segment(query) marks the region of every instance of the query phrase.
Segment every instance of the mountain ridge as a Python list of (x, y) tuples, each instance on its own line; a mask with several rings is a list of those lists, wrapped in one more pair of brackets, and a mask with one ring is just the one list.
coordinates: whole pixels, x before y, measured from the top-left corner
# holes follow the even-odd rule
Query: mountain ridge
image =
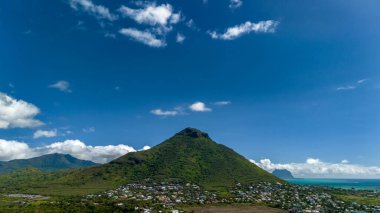
[(294, 179), (294, 177), (290, 171), (285, 169), (276, 169), (271, 173), (275, 176), (282, 179)]
[(54, 154), (49, 154), (31, 158), (27, 159), (17, 159), (8, 161), (4, 161), (0, 162), (0, 174), (14, 171), (31, 167), (47, 172), (54, 171), (62, 169), (77, 168), (88, 167), (98, 165), (91, 161), (83, 160), (76, 158), (71, 155), (67, 154), (53, 153)]

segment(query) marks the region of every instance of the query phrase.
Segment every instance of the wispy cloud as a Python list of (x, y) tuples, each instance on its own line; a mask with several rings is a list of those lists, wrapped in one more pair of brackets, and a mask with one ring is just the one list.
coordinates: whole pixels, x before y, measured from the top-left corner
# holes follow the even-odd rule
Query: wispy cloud
[(342, 86), (337, 88), (336, 90), (340, 91), (343, 90), (353, 90), (357, 88), (356, 86), (352, 86), (348, 85), (350, 86)]
[(62, 81), (59, 81), (53, 84), (49, 85), (50, 88), (54, 88), (59, 90), (63, 92), (72, 92), (72, 90), (70, 88), (70, 83), (66, 81), (60, 80)]
[(225, 32), (220, 34), (215, 31), (209, 32), (209, 34), (213, 39), (228, 40), (233, 40), (243, 35), (248, 34), (252, 32), (259, 33), (274, 33), (279, 23), (279, 22), (271, 20), (266, 20), (268, 21), (261, 21), (257, 23), (253, 23), (248, 21), (242, 24), (238, 25), (228, 28)]
[(186, 38), (183, 34), (179, 33), (177, 33), (176, 38), (176, 42), (179, 43), (183, 43), (184, 42)]
[(278, 164), (274, 163), (269, 159), (263, 159), (258, 162), (251, 160), (249, 160), (253, 163), (270, 172), (276, 169), (286, 169), (290, 171), (294, 175), (300, 178), (304, 177), (319, 178), (380, 178), (380, 167), (372, 166), (366, 166), (354, 164), (350, 164), (347, 160), (343, 160), (338, 163), (332, 163), (324, 162), (319, 159), (315, 158), (309, 158), (303, 163), (294, 163)]
[(242, 0), (230, 0), (229, 7), (229, 8), (234, 9), (241, 7), (243, 4)]
[(165, 47), (166, 45), (165, 39), (159, 38), (158, 38), (152, 33), (148, 31), (141, 31), (137, 29), (131, 28), (124, 28), (119, 31), (120, 35), (121, 34), (129, 37), (136, 41), (140, 42), (147, 45), (151, 47)]
[(199, 31), (200, 30), (196, 25), (193, 19), (191, 19), (187, 21), (186, 24), (187, 27), (193, 30)]
[(41, 126), (43, 123), (35, 118), (40, 112), (39, 108), (32, 104), (22, 100), (18, 100), (11, 97), (4, 93), (0, 93), (0, 129), (17, 128), (28, 128)]
[(92, 133), (96, 131), (95, 127), (87, 127), (89, 128), (84, 128), (81, 130), (85, 133)]
[(90, 14), (99, 19), (104, 19), (110, 21), (114, 21), (118, 19), (118, 16), (111, 13), (109, 9), (104, 6), (95, 4), (90, 0), (69, 0), (70, 6), (75, 10), (81, 10)]
[(132, 38), (137, 41), (152, 47), (166, 47), (166, 35), (173, 30), (173, 25), (177, 24), (181, 19), (181, 12), (175, 12), (171, 4), (165, 4), (157, 5), (154, 3), (144, 3), (139, 4), (143, 8), (135, 9), (125, 6), (121, 6), (118, 11), (121, 13), (122, 17), (127, 17), (132, 19), (143, 26), (146, 29), (141, 30), (134, 28), (122, 28), (119, 32), (124, 35)]
[(357, 81), (356, 82), (356, 83), (351, 85), (341, 86), (336, 88), (337, 91), (352, 90), (354, 90), (358, 88), (363, 84), (369, 80), (370, 79), (361, 79)]
[(360, 79), (362, 80), (358, 80), (357, 83), (360, 84), (361, 84), (369, 80), (370, 79)]
[(153, 109), (155, 110), (151, 110), (150, 113), (151, 113), (158, 116), (175, 116), (179, 114), (179, 112), (175, 110), (167, 110), (157, 109)]
[(121, 6), (119, 10), (119, 11), (123, 16), (124, 17), (128, 17), (132, 19), (141, 24), (145, 24), (152, 25), (152, 26), (159, 25), (167, 27), (170, 24), (175, 24), (179, 22), (181, 16), (180, 13), (176, 13), (173, 11), (173, 7), (169, 4), (164, 4), (156, 6), (155, 4), (146, 4), (143, 8), (139, 9), (133, 9), (126, 6)]
[(231, 101), (218, 101), (213, 103), (216, 104), (214, 105), (221, 106), (230, 105), (231, 103)]
[(34, 132), (33, 137), (35, 139), (41, 138), (44, 137), (49, 138), (56, 137), (57, 135), (57, 129), (52, 129), (54, 130), (38, 130)]
[[(132, 147), (127, 145), (121, 144), (117, 145), (95, 146), (87, 145), (83, 142), (79, 140), (68, 140), (61, 142), (55, 142), (49, 145), (31, 148), (27, 143), (23, 142), (13, 141), (9, 141), (0, 139), (0, 161), (6, 161), (16, 159), (22, 159), (34, 157), (43, 155), (48, 154), (56, 153), (69, 154), (77, 158), (85, 160), (90, 160), (97, 163), (106, 163), (130, 152), (134, 152), (137, 150)], [(149, 146), (145, 146), (140, 150), (146, 150), (150, 148)]]
[(201, 102), (196, 102), (192, 104), (189, 107), (189, 108), (191, 111), (200, 112), (208, 112), (212, 111), (212, 109), (207, 107), (205, 103)]

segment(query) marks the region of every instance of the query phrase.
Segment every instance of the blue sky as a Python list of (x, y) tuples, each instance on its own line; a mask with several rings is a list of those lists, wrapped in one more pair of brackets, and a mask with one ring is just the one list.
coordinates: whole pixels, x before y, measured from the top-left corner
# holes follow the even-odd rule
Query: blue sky
[[(359, 2), (354, 0), (320, 1), (293, 0), (280, 2), (271, 0), (242, 1), (218, 0), (166, 1), (44, 0), (24, 1), (0, 1), (0, 92), (19, 104), (21, 99), (40, 110), (29, 115), (41, 124), (21, 125), (0, 113), (0, 118), (13, 125), (0, 127), (0, 140), (26, 143), (30, 147), (40, 147), (68, 140), (77, 140), (92, 146), (100, 146), (124, 144), (139, 149), (146, 145), (154, 146), (183, 128), (190, 126), (208, 132), (215, 141), (225, 144), (250, 159), (258, 160), (267, 158), (276, 163), (303, 162), (309, 158), (338, 163), (344, 160), (365, 166), (379, 166), (380, 94), (379, 58), (380, 54), (380, 17), (378, 1)], [(30, 106), (22, 105), (29, 111)]]

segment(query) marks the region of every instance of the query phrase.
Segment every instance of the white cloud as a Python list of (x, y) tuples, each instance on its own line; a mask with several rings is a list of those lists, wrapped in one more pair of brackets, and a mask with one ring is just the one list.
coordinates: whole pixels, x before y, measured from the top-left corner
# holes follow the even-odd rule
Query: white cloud
[(122, 28), (119, 32), (124, 35), (132, 38), (137, 41), (152, 47), (166, 47), (166, 38), (167, 34), (173, 30), (173, 25), (174, 25), (181, 21), (181, 17), (182, 17), (180, 12), (175, 12), (173, 8), (170, 4), (162, 4), (157, 6), (155, 3), (140, 3), (136, 5), (141, 6), (141, 9), (133, 9), (129, 7), (125, 6), (121, 6), (118, 11), (125, 17), (131, 18), (139, 24), (148, 25), (144, 30), (140, 30), (135, 28)]
[(151, 110), (150, 112), (155, 115), (160, 116), (174, 116), (179, 114), (178, 111), (173, 110), (171, 111), (167, 110), (169, 111), (165, 111), (161, 109), (153, 109), (155, 110)]
[(50, 88), (54, 88), (59, 90), (63, 92), (72, 92), (70, 88), (70, 83), (66, 81), (60, 80), (62, 81), (59, 81), (51, 85), (49, 85)]
[(155, 25), (159, 25), (166, 26), (169, 24), (175, 24), (179, 22), (181, 17), (180, 13), (174, 13), (172, 6), (169, 4), (164, 4), (157, 6), (154, 4), (147, 4), (141, 9), (133, 9), (125, 6), (121, 6), (119, 10), (121, 14), (125, 17), (128, 17), (132, 19), (141, 24), (146, 24), (154, 26)]
[(230, 0), (229, 8), (234, 9), (241, 7), (243, 3), (242, 0)]
[(231, 103), (231, 101), (220, 101), (213, 103), (218, 106), (223, 106), (232, 104)]
[(0, 161), (5, 161), (15, 159), (23, 159), (31, 156), (30, 148), (29, 147), (26, 143), (14, 141), (9, 141), (0, 139)]
[(99, 19), (103, 19), (111, 21), (117, 20), (118, 19), (117, 15), (112, 14), (109, 10), (109, 9), (101, 5), (96, 5), (90, 0), (69, 0), (70, 6), (75, 10), (82, 10), (94, 16)]
[(197, 102), (193, 103), (193, 104), (189, 106), (190, 110), (198, 112), (208, 112), (213, 110), (211, 108), (207, 108), (206, 105), (202, 102)]
[[(34, 157), (43, 155), (48, 154), (56, 153), (69, 154), (77, 158), (85, 160), (89, 160), (98, 163), (105, 163), (117, 158), (130, 152), (135, 152), (136, 150), (132, 147), (122, 144), (118, 145), (96, 146), (87, 145), (79, 140), (67, 140), (63, 142), (56, 142), (49, 145), (38, 147), (33, 148), (29, 147), (27, 143), (22, 142), (2, 140), (0, 138), (0, 161), (6, 161), (16, 159), (22, 159)], [(146, 150), (150, 148), (149, 146), (145, 146), (140, 150)]]
[(120, 30), (119, 33), (125, 36), (127, 36), (137, 41), (152, 47), (164, 47), (167, 45), (166, 44), (165, 40), (157, 38), (155, 35), (150, 32), (146, 31), (142, 31), (132, 28), (124, 28)]
[(43, 123), (35, 118), (40, 112), (39, 108), (32, 104), (26, 102), (22, 100), (17, 100), (5, 94), (0, 92), (0, 129), (17, 128), (28, 128), (41, 126)]
[(151, 149), (151, 147), (149, 146), (145, 146), (141, 149), (137, 151), (145, 151)]
[(263, 159), (258, 162), (251, 160), (249, 160), (253, 163), (270, 172), (276, 169), (285, 169), (290, 171), (295, 177), (302, 178), (310, 177), (313, 178), (380, 178), (380, 167), (372, 166), (364, 166), (362, 165), (350, 164), (346, 159), (339, 163), (332, 163), (324, 162), (319, 159), (310, 158), (304, 163), (299, 163), (277, 164), (273, 163), (270, 159)]
[(308, 164), (314, 164), (315, 165), (321, 163), (319, 159), (309, 158), (306, 160), (307, 165)]
[(214, 39), (229, 40), (233, 40), (245, 34), (248, 34), (252, 32), (259, 33), (274, 33), (276, 30), (278, 23), (277, 21), (269, 20), (265, 21), (261, 21), (257, 23), (253, 23), (248, 21), (242, 24), (228, 28), (223, 34), (220, 34), (215, 31), (211, 32), (209, 32), (210, 36)]
[(176, 40), (177, 43), (183, 43), (186, 38), (183, 34), (177, 33)]
[(58, 136), (57, 135), (57, 129), (52, 129), (54, 130), (37, 130), (35, 133), (34, 131), (33, 138), (37, 139), (38, 138), (44, 137), (49, 138)]

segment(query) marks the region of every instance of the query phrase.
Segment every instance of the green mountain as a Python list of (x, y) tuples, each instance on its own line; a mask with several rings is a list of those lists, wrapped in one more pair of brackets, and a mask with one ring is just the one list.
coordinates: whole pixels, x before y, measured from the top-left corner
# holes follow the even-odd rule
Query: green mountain
[(283, 179), (294, 179), (294, 177), (291, 172), (285, 169), (277, 169), (273, 171), (272, 174), (277, 177)]
[[(191, 128), (187, 128), (160, 144), (148, 150), (144, 151), (129, 153), (109, 163), (89, 168), (69, 170), (60, 174), (54, 173), (43, 174), (33, 170), (33, 183), (25, 185), (25, 179), (21, 188), (27, 188), (29, 192), (35, 192), (47, 194), (56, 192), (66, 194), (72, 194), (74, 190), (80, 194), (91, 193), (111, 188), (117, 187), (123, 184), (140, 181), (148, 178), (159, 181), (171, 179), (176, 179), (186, 182), (196, 183), (207, 190), (218, 190), (222, 191), (234, 186), (238, 183), (243, 184), (253, 184), (261, 182), (285, 182), (265, 171), (231, 149), (225, 146), (212, 141), (208, 135), (196, 129)], [(12, 181), (13, 185), (20, 174), (9, 174), (7, 178), (0, 177), (0, 189), (7, 181)], [(36, 176), (41, 176), (42, 181), (36, 181)], [(27, 172), (22, 175), (29, 176)]]
[(63, 169), (74, 168), (87, 167), (96, 165), (96, 163), (90, 161), (80, 160), (69, 155), (61, 154), (49, 154), (38, 157), (27, 159), (23, 159), (13, 160), (5, 162), (0, 162), (0, 174), (14, 171), (31, 167), (36, 168), (42, 171), (53, 171)]

